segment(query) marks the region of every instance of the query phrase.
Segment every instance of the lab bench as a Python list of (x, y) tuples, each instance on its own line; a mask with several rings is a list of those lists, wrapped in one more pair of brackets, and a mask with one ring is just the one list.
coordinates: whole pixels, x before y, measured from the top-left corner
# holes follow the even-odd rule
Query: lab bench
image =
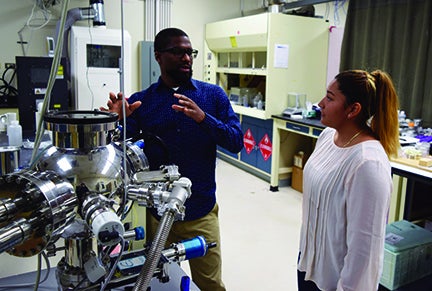
[(271, 168), (270, 191), (278, 191), (279, 184), (283, 184), (290, 179), (290, 174), (292, 173), (293, 159), (294, 155), (299, 151), (303, 151), (307, 157), (311, 154), (315, 146), (316, 140), (325, 127), (319, 120), (313, 119), (296, 119), (284, 116), (285, 115), (272, 115), (273, 119), (273, 129), (272, 152)]
[[(391, 201), (389, 216), (389, 223), (404, 219), (411, 221), (420, 220), (432, 215), (432, 200), (430, 196), (432, 185), (432, 168), (418, 167), (413, 164), (413, 160), (398, 158), (391, 160), (393, 183), (393, 191)], [(272, 152), (270, 186), (270, 190), (277, 191), (279, 186), (290, 180), (290, 176), (292, 172), (293, 158), (297, 152), (302, 151), (307, 155), (312, 153), (317, 139), (324, 127), (319, 120), (309, 119), (295, 119), (280, 115), (273, 115), (273, 129)]]
[(393, 192), (389, 215), (389, 222), (397, 221), (403, 219), (411, 221), (421, 220), (432, 216), (432, 201), (431, 197), (432, 189), (432, 167), (426, 168), (413, 165), (414, 160), (401, 158), (391, 160), (393, 180)]

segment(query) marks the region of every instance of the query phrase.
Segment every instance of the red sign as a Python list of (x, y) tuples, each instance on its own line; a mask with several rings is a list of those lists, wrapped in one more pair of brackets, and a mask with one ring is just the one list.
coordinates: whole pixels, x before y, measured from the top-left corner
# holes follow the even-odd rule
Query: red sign
[(245, 149), (248, 155), (249, 155), (254, 148), (256, 144), (254, 138), (250, 129), (248, 129), (245, 134), (243, 140)]
[(272, 154), (272, 144), (270, 139), (268, 135), (266, 133), (258, 145), (258, 146), (263, 157), (266, 162)]

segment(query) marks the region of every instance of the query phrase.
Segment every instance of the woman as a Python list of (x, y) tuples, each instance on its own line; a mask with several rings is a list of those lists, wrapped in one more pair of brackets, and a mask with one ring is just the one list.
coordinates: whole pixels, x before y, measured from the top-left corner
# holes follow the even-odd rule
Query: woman
[(385, 73), (378, 70), (371, 73), (359, 70), (353, 70), (339, 73), (328, 87), (327, 94), (319, 103), (321, 110), (321, 121), (326, 127), (318, 139), (315, 150), (305, 165), (304, 172), (303, 209), (299, 260), (298, 264), (299, 290), (347, 290), (368, 291), (377, 290), (382, 268), (385, 228), (392, 189), (391, 168), (388, 157), (397, 154), (399, 146), (398, 133), (398, 98), (391, 78)]

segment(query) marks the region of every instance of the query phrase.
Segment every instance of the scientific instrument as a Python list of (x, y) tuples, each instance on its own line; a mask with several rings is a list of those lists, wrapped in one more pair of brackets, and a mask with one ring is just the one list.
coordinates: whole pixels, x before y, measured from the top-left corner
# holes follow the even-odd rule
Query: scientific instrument
[[(64, 256), (57, 265), (56, 274), (59, 290), (76, 290), (96, 288), (102, 290), (135, 282), (135, 290), (146, 290), (155, 275), (163, 282), (169, 281), (169, 274), (164, 266), (169, 263), (182, 261), (205, 255), (212, 244), (207, 244), (203, 237), (196, 237), (164, 249), (169, 231), (174, 221), (183, 219), (186, 211), (184, 203), (191, 194), (191, 180), (181, 176), (176, 165), (165, 165), (156, 171), (150, 171), (148, 161), (143, 151), (145, 141), (141, 139), (120, 141), (121, 130), (118, 126), (118, 114), (99, 111), (59, 111), (47, 113), (44, 118), (45, 128), (52, 132), (53, 144), (42, 151), (29, 168), (0, 176), (0, 253), (7, 252), (16, 257), (30, 257), (47, 250), (53, 256), (58, 250), (55, 243), (60, 239), (64, 240)], [(157, 209), (161, 219), (154, 241), (140, 252), (127, 252), (127, 243), (144, 238), (144, 231), (140, 226), (130, 231), (125, 228), (124, 221), (134, 202), (140, 206)], [(132, 259), (134, 268), (128, 268)]]
[(288, 93), (288, 106), (282, 113), (284, 116), (291, 117), (294, 115), (301, 115), (303, 114), (303, 110), (306, 110), (306, 94), (298, 93)]

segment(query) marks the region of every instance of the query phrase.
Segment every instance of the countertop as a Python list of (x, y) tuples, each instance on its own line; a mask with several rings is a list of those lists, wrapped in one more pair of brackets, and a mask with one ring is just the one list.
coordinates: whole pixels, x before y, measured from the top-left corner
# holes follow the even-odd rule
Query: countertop
[(285, 115), (280, 114), (278, 115), (272, 115), (273, 118), (275, 118), (292, 122), (297, 122), (295, 123), (303, 124), (316, 127), (319, 128), (325, 128), (325, 127), (321, 122), (320, 120), (316, 119), (303, 118), (301, 119), (293, 118), (285, 116)]

